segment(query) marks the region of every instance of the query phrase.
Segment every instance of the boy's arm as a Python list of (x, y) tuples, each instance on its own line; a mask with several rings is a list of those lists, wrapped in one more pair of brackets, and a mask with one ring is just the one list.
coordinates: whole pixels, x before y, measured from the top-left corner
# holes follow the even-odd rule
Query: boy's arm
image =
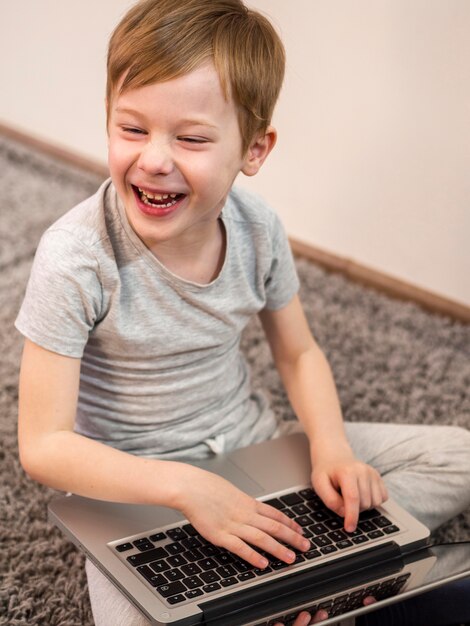
[(255, 546), (272, 554), (279, 559), (291, 562), (296, 556), (281, 543), (288, 543), (298, 549), (308, 549), (299, 526), (275, 509), (250, 497), (219, 476), (184, 463), (143, 458), (123, 452), (73, 432), (79, 385), (80, 360), (54, 353), (26, 340), (22, 359), (19, 392), (19, 419), (18, 432), (20, 456), (23, 467), (32, 478), (53, 488), (103, 500), (168, 506), (180, 510), (208, 540), (235, 553), (257, 567), (264, 567), (267, 561), (250, 546)]
[(312, 464), (312, 484), (326, 505), (344, 518), (346, 530), (353, 531), (356, 526), (360, 509), (377, 506), (387, 498), (386, 489), (377, 471), (356, 459), (346, 438), (340, 405), (331, 370), (325, 356), (316, 343), (309, 329), (299, 298), (295, 296), (288, 305), (277, 311), (264, 310), (259, 315), (276, 364), (291, 404), (309, 439)]

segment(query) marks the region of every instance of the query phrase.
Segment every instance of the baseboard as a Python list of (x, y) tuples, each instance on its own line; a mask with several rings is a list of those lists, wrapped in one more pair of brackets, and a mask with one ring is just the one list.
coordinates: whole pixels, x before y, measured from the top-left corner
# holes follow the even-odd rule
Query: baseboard
[(15, 141), (22, 143), (31, 149), (35, 149), (52, 157), (70, 164), (86, 171), (104, 178), (109, 177), (109, 172), (106, 164), (78, 154), (71, 150), (35, 136), (34, 135), (11, 126), (0, 122), (0, 134)]
[(430, 312), (448, 316), (459, 321), (470, 323), (470, 307), (446, 298), (411, 284), (338, 255), (327, 252), (316, 247), (293, 238), (289, 238), (294, 255), (305, 258), (316, 263), (329, 271), (341, 273), (354, 282), (373, 288), (394, 298), (413, 302)]
[[(423, 308), (431, 312), (448, 316), (454, 319), (468, 323), (470, 322), (470, 307), (438, 295), (338, 255), (327, 252), (309, 244), (300, 241), (294, 238), (289, 238), (294, 255), (310, 260), (330, 271), (341, 273), (353, 281), (375, 289), (397, 299), (414, 302)], [(92, 159), (77, 154), (71, 150), (62, 147), (0, 122), (0, 134), (89, 172), (105, 178), (110, 174), (106, 165)]]

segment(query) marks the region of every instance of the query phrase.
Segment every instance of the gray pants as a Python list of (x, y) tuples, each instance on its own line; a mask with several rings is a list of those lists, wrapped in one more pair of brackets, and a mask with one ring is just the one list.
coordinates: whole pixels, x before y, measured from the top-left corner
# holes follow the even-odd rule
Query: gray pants
[[(357, 457), (375, 467), (382, 475), (390, 494), (395, 500), (432, 530), (459, 513), (470, 505), (470, 431), (458, 427), (361, 423), (346, 423), (348, 438)], [(91, 562), (87, 561), (86, 568), (92, 610), (96, 626), (150, 626), (149, 622), (96, 568)], [(300, 428), (297, 422), (286, 422), (274, 435), (277, 436), (294, 432)]]

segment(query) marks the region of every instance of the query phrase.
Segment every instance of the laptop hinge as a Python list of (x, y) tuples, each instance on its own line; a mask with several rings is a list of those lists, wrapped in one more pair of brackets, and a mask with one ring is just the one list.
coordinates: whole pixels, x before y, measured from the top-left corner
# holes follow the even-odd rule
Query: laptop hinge
[(204, 615), (203, 623), (209, 626), (225, 626), (229, 623), (233, 626), (241, 625), (252, 619), (284, 610), (287, 604), (308, 602), (318, 590), (318, 597), (326, 593), (333, 593), (341, 579), (347, 578), (349, 584), (354, 577), (359, 583), (380, 570), (384, 576), (398, 571), (403, 567), (400, 548), (395, 542), (391, 541), (356, 554), (347, 556), (326, 564), (322, 564), (251, 587), (246, 588), (218, 599), (198, 604)]

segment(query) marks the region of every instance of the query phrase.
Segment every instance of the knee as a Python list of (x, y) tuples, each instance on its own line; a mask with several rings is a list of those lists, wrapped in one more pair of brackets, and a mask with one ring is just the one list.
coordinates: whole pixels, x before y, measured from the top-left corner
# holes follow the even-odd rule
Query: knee
[(437, 460), (444, 460), (445, 465), (450, 464), (462, 470), (470, 472), (470, 430), (457, 426), (441, 426), (437, 428), (434, 439), (433, 453), (437, 455)]

